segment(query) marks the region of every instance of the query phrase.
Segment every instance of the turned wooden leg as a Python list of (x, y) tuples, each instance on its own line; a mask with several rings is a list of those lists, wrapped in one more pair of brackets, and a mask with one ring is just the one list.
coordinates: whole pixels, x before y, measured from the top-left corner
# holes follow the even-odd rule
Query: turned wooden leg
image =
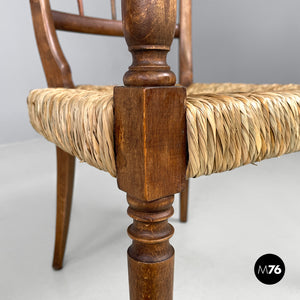
[(75, 157), (71, 155), (56, 147), (57, 159), (57, 201), (56, 224), (56, 231), (55, 246), (53, 262), (53, 268), (57, 270), (61, 269), (63, 265), (63, 261), (66, 243), (68, 232), (72, 200), (73, 184), (74, 179), (75, 161)]
[(173, 295), (174, 252), (174, 250), (169, 241), (174, 232), (173, 226), (168, 223), (168, 218), (173, 215), (173, 209), (172, 204), (175, 196), (166, 197), (150, 202), (142, 201), (129, 196), (127, 198), (129, 204), (128, 215), (134, 220), (132, 225), (128, 227), (128, 234), (133, 241), (128, 250), (128, 264), (129, 274), (130, 300), (142, 300), (146, 299), (159, 300), (171, 300)]
[(129, 206), (128, 213), (134, 220), (128, 231), (133, 242), (128, 251), (129, 280), (131, 300), (171, 300), (173, 292), (173, 277), (174, 249), (168, 242), (174, 230), (167, 220), (173, 213), (173, 195), (181, 191), (185, 181), (186, 159), (185, 116), (184, 106), (185, 90), (180, 87), (169, 88), (157, 87), (117, 87), (114, 94), (115, 122), (115, 139), (118, 187), (127, 193)]
[(188, 207), (188, 203), (189, 185), (189, 180), (186, 180), (185, 188), (184, 188), (180, 194), (180, 221), (183, 222), (187, 222)]
[(186, 88), (174, 86), (176, 78), (166, 61), (167, 54), (169, 50), (175, 33), (177, 0), (157, 0), (153, 1), (139, 0), (122, 0), (122, 15), (124, 35), (130, 52), (134, 60), (123, 78), (125, 87), (114, 87), (114, 127), (117, 174), (118, 187), (127, 193), (129, 206), (128, 213), (133, 219), (133, 224), (128, 227), (128, 234), (133, 241), (128, 250), (128, 257), (130, 296), (130, 300), (171, 300), (173, 293), (174, 249), (169, 243), (169, 239), (173, 235), (174, 229), (168, 222), (168, 218), (173, 215), (173, 206), (174, 195), (182, 190), (185, 179), (187, 160), (186, 119), (185, 108)]

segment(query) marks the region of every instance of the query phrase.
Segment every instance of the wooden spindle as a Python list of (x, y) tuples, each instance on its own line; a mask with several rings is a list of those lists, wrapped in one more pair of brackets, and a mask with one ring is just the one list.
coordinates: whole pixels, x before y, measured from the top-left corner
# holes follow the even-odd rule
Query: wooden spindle
[(77, 0), (78, 5), (79, 13), (81, 16), (85, 16), (84, 15), (83, 3), (82, 0)]
[(169, 196), (150, 203), (146, 203), (128, 196), (126, 196), (129, 204), (128, 215), (134, 220), (133, 224), (129, 226), (128, 231), (129, 236), (133, 241), (128, 250), (128, 260), (130, 288), (130, 300), (150, 299), (163, 300), (171, 300), (173, 293), (174, 254), (174, 248), (170, 245), (169, 240), (172, 236), (174, 232), (173, 226), (168, 223), (168, 219), (173, 215), (173, 209), (172, 204), (175, 196)]
[(116, 10), (116, 4), (115, 0), (111, 0), (111, 7), (112, 19), (115, 20), (117, 19)]
[(175, 34), (176, 22), (176, 0), (169, 0), (165, 1), (161, 0), (154, 1), (142, 0), (122, 0), (122, 16), (124, 27), (124, 35), (128, 46), (133, 58), (133, 62), (123, 79), (126, 86), (158, 86), (162, 85), (169, 86), (175, 85), (176, 77), (167, 64), (166, 59), (168, 53)]
[(192, 5), (191, 0), (180, 0), (180, 39), (179, 43), (180, 71), (179, 82), (184, 86), (189, 86), (193, 81), (193, 74), (192, 53), (192, 23), (191, 25), (192, 19), (191, 20), (192, 12)]
[(185, 182), (186, 158), (186, 125), (184, 101), (186, 96), (184, 87), (173, 86), (176, 80), (175, 76), (166, 62), (166, 57), (174, 37), (176, 21), (176, 0), (122, 0), (122, 13), (124, 34), (131, 53), (133, 57), (133, 62), (124, 78), (125, 87), (116, 87), (114, 91), (114, 105), (115, 121), (114, 125), (117, 169), (117, 179), (119, 188), (127, 193), (127, 199), (129, 204), (128, 213), (133, 220), (133, 224), (129, 226), (128, 233), (133, 242), (128, 251), (128, 259), (130, 294), (130, 300), (152, 299), (159, 300), (171, 300), (173, 292), (174, 248), (170, 245), (169, 240), (173, 234), (173, 227), (168, 223), (168, 219), (173, 213), (172, 205), (175, 193), (181, 192)]
[(173, 227), (167, 222), (173, 213), (172, 205), (175, 193), (181, 192), (185, 181), (186, 159), (186, 127), (184, 102), (185, 98), (185, 89), (181, 87), (116, 87), (114, 92), (115, 128), (115, 135), (117, 166), (117, 178), (119, 188), (127, 193), (127, 199), (129, 204), (128, 213), (133, 220), (133, 224), (128, 227), (128, 234), (133, 241), (128, 250), (128, 262), (130, 293), (130, 300), (152, 299), (161, 300), (172, 300), (173, 290), (174, 250), (169, 241), (173, 234)]
[(59, 43), (58, 38), (55, 31), (55, 27), (53, 21), (49, 1), (43, 0), (30, 0), (32, 16), (37, 43), (41, 59), (45, 73), (47, 82), (49, 87), (66, 87), (73, 88), (74, 86), (72, 79), (70, 67), (64, 55)]
[[(180, 0), (180, 24), (179, 31), (180, 29), (179, 50), (179, 83), (184, 86), (188, 87), (189, 85), (193, 83), (193, 75), (192, 52), (192, 0)], [(180, 222), (186, 222), (187, 220), (188, 206), (189, 180), (186, 180), (186, 184), (185, 189), (181, 192), (180, 197)]]

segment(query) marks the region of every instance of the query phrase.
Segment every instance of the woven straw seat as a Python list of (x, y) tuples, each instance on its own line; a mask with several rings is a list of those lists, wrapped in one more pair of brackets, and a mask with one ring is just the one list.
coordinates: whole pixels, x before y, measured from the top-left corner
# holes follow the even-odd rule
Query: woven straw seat
[[(300, 87), (296, 85), (280, 85), (276, 84), (268, 85), (238, 84), (225, 83), (221, 84), (193, 84), (187, 88), (186, 107), (189, 160), (187, 171), (187, 177), (196, 177), (233, 169), (237, 167), (265, 159), (300, 150)], [(79, 86), (75, 89), (53, 88), (34, 90), (30, 92), (28, 99), (28, 105), (30, 120), (36, 131), (65, 151), (94, 166), (99, 169), (109, 172), (112, 176), (116, 176), (113, 134), (113, 87)]]
[(75, 156), (81, 160), (97, 168), (108, 172), (115, 177), (116, 173), (113, 138), (113, 86), (79, 86), (75, 89), (57, 88), (38, 89), (31, 91), (27, 99), (30, 121), (36, 131), (65, 151)]

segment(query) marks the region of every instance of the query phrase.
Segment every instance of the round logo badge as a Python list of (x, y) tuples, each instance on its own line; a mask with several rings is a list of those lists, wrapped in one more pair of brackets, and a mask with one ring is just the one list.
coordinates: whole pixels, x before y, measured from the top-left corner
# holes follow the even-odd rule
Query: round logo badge
[(284, 263), (280, 257), (276, 255), (272, 254), (266, 254), (262, 256), (256, 261), (254, 268), (254, 271), (255, 275), (259, 281), (265, 284), (270, 285), (278, 283), (283, 277), (285, 273), (285, 267)]

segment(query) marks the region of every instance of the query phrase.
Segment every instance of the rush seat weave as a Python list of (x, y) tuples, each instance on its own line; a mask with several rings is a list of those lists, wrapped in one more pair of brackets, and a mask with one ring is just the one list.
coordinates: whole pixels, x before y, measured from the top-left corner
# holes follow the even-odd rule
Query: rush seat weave
[(31, 91), (27, 101), (28, 105), (30, 122), (36, 131), (65, 151), (75, 156), (81, 160), (97, 168), (108, 172), (115, 177), (116, 173), (113, 136), (113, 86), (79, 86), (75, 89), (55, 88), (39, 89)]
[(300, 150), (299, 126), (300, 122), (300, 90), (298, 85), (250, 85), (225, 83), (227, 84), (193, 84), (188, 89), (186, 104), (187, 108), (189, 159), (187, 177), (195, 177), (233, 169), (237, 167), (265, 159)]
[[(196, 177), (233, 169), (237, 167), (265, 159), (300, 150), (300, 87), (294, 84), (284, 85), (274, 84), (268, 85), (238, 84), (225, 83), (221, 84), (192, 84), (187, 90), (186, 108), (189, 160), (187, 171), (187, 177)], [(113, 135), (113, 87), (80, 86), (75, 89), (53, 88), (34, 90), (30, 92), (28, 99), (28, 105), (30, 120), (36, 131), (65, 151), (94, 166), (101, 170), (108, 171), (112, 176), (116, 176)]]

